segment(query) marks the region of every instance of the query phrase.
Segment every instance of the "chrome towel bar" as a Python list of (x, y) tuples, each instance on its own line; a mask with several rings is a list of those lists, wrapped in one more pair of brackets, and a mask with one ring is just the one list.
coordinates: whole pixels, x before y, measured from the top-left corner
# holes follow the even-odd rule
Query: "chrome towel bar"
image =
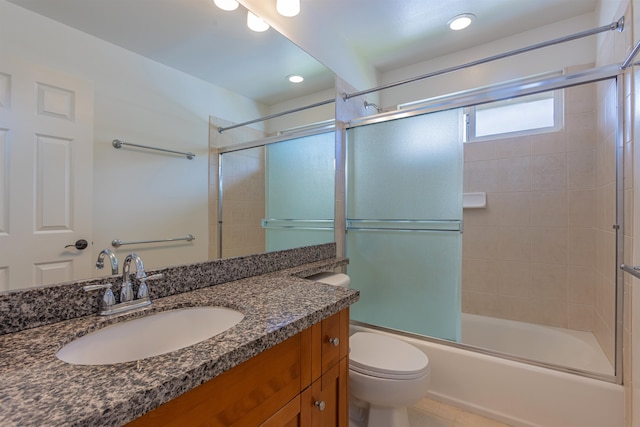
[(192, 234), (188, 234), (184, 237), (174, 238), (162, 239), (158, 240), (138, 241), (128, 242), (124, 242), (118, 239), (114, 239), (111, 243), (113, 247), (118, 247), (124, 245), (142, 244), (151, 243), (173, 242), (176, 241), (192, 241), (196, 239)]
[(635, 277), (640, 279), (640, 266), (628, 266), (624, 264), (621, 264), (620, 267), (622, 270), (634, 276)]
[(126, 142), (116, 139), (115, 138), (112, 142), (113, 147), (117, 149), (121, 148), (124, 145), (153, 150), (171, 153), (178, 154), (186, 156), (186, 158), (192, 160), (195, 156), (195, 154), (190, 152), (183, 152), (154, 147), (143, 145), (130, 143)]

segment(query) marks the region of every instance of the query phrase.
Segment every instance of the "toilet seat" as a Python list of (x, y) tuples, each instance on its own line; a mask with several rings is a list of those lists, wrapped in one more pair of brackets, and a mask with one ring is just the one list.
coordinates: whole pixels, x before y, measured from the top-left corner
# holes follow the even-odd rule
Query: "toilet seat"
[(428, 357), (424, 353), (408, 343), (394, 338), (379, 334), (363, 332), (357, 332), (350, 337), (350, 346), (349, 365), (351, 370), (374, 377), (389, 379), (415, 379), (427, 375), (430, 370)]

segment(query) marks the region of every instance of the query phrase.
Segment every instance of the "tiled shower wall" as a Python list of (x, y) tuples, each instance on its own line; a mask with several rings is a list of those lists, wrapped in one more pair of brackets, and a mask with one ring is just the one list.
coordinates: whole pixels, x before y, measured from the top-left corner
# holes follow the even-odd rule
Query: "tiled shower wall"
[[(564, 91), (565, 114), (563, 131), (465, 144), (464, 192), (486, 192), (488, 201), (486, 209), (465, 209), (463, 244), (463, 312), (567, 328), (590, 331), (608, 327), (610, 316), (609, 303), (596, 271), (610, 256), (610, 249), (597, 251), (595, 247), (608, 248), (612, 245), (597, 245), (598, 241), (606, 240), (611, 230), (610, 211), (602, 206), (615, 206), (606, 191), (610, 187), (599, 179), (616, 172), (598, 141), (601, 135), (596, 104), (599, 91), (592, 85), (569, 88)], [(609, 222), (608, 230), (601, 224)]]
[[(218, 176), (218, 147), (226, 147), (260, 139), (265, 136), (262, 132), (245, 126), (241, 128), (226, 131), (221, 134), (217, 131), (218, 127), (231, 126), (232, 122), (210, 117), (210, 139), (209, 216), (210, 220), (209, 229), (209, 259), (224, 258), (265, 252), (265, 233), (260, 224), (265, 214), (264, 148), (260, 147), (240, 150), (223, 154), (223, 175), (222, 236), (219, 236), (219, 206), (220, 200)], [(222, 253), (219, 253), (218, 237), (222, 238)]]

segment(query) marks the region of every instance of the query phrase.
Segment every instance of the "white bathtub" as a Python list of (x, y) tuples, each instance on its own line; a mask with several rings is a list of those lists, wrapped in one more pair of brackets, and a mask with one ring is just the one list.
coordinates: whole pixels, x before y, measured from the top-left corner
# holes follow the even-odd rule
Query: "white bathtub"
[(606, 375), (614, 375), (614, 369), (592, 333), (502, 319), (478, 315), (462, 313), (462, 343), (543, 362)]
[[(515, 426), (542, 427), (624, 427), (624, 394), (622, 386), (611, 383), (504, 359), (446, 345), (395, 335), (419, 348), (430, 358), (431, 370), (430, 397)], [(383, 333), (352, 324), (351, 333), (362, 330)]]

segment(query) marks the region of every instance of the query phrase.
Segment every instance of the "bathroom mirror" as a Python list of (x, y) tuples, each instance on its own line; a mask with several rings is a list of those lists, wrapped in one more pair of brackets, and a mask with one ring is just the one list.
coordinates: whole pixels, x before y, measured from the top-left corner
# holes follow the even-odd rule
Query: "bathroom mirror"
[[(26, 67), (33, 74), (48, 121), (79, 123), (88, 118), (89, 136), (77, 140), (94, 140), (91, 148), (75, 166), (83, 165), (83, 172), (68, 167), (67, 138), (42, 138), (52, 131), (36, 131), (39, 161), (35, 167), (49, 172), (34, 182), (36, 211), (55, 201), (63, 201), (53, 209), (57, 216), (45, 215), (35, 224), (36, 236), (24, 239), (13, 233), (18, 217), (27, 215), (11, 210), (15, 206), (32, 204), (26, 192), (15, 200), (0, 190), (2, 200), (10, 200), (0, 208), (0, 259), (13, 254), (35, 254), (42, 238), (59, 235), (53, 244), (59, 252), (58, 260), (42, 259), (13, 268), (22, 272), (18, 280), (9, 269), (0, 267), (0, 292), (33, 286), (110, 275), (110, 269), (95, 270), (96, 254), (108, 247), (122, 260), (130, 251), (141, 255), (147, 269), (210, 260), (209, 152), (209, 116), (215, 116), (234, 124), (291, 108), (291, 99), (333, 98), (334, 74), (273, 29), (257, 34), (246, 27), (246, 8), (228, 12), (218, 9), (210, 0), (95, 2), (76, 0), (0, 0), (0, 54), (11, 60), (0, 62), (0, 116), (0, 163), (8, 164), (7, 148), (12, 141), (13, 124), (22, 118), (12, 115), (22, 102), (17, 67)], [(194, 154), (192, 160), (182, 155), (129, 146), (115, 149), (112, 140)], [(36, 191), (62, 181), (63, 190), (49, 199)], [(2, 168), (0, 184), (22, 181)], [(306, 77), (303, 84), (294, 85), (284, 78), (296, 72)], [(191, 234), (196, 239), (126, 245), (133, 242), (184, 238)], [(73, 186), (85, 186), (87, 197), (67, 194)], [(27, 175), (39, 176), (31, 161), (30, 171), (12, 164), (12, 170), (23, 169)], [(75, 230), (81, 219), (90, 224), (83, 234)], [(87, 249), (76, 249), (75, 242), (87, 239)], [(112, 240), (122, 240), (123, 246), (112, 247)], [(80, 89), (67, 91), (67, 84)], [(80, 207), (68, 208), (73, 201)]]

